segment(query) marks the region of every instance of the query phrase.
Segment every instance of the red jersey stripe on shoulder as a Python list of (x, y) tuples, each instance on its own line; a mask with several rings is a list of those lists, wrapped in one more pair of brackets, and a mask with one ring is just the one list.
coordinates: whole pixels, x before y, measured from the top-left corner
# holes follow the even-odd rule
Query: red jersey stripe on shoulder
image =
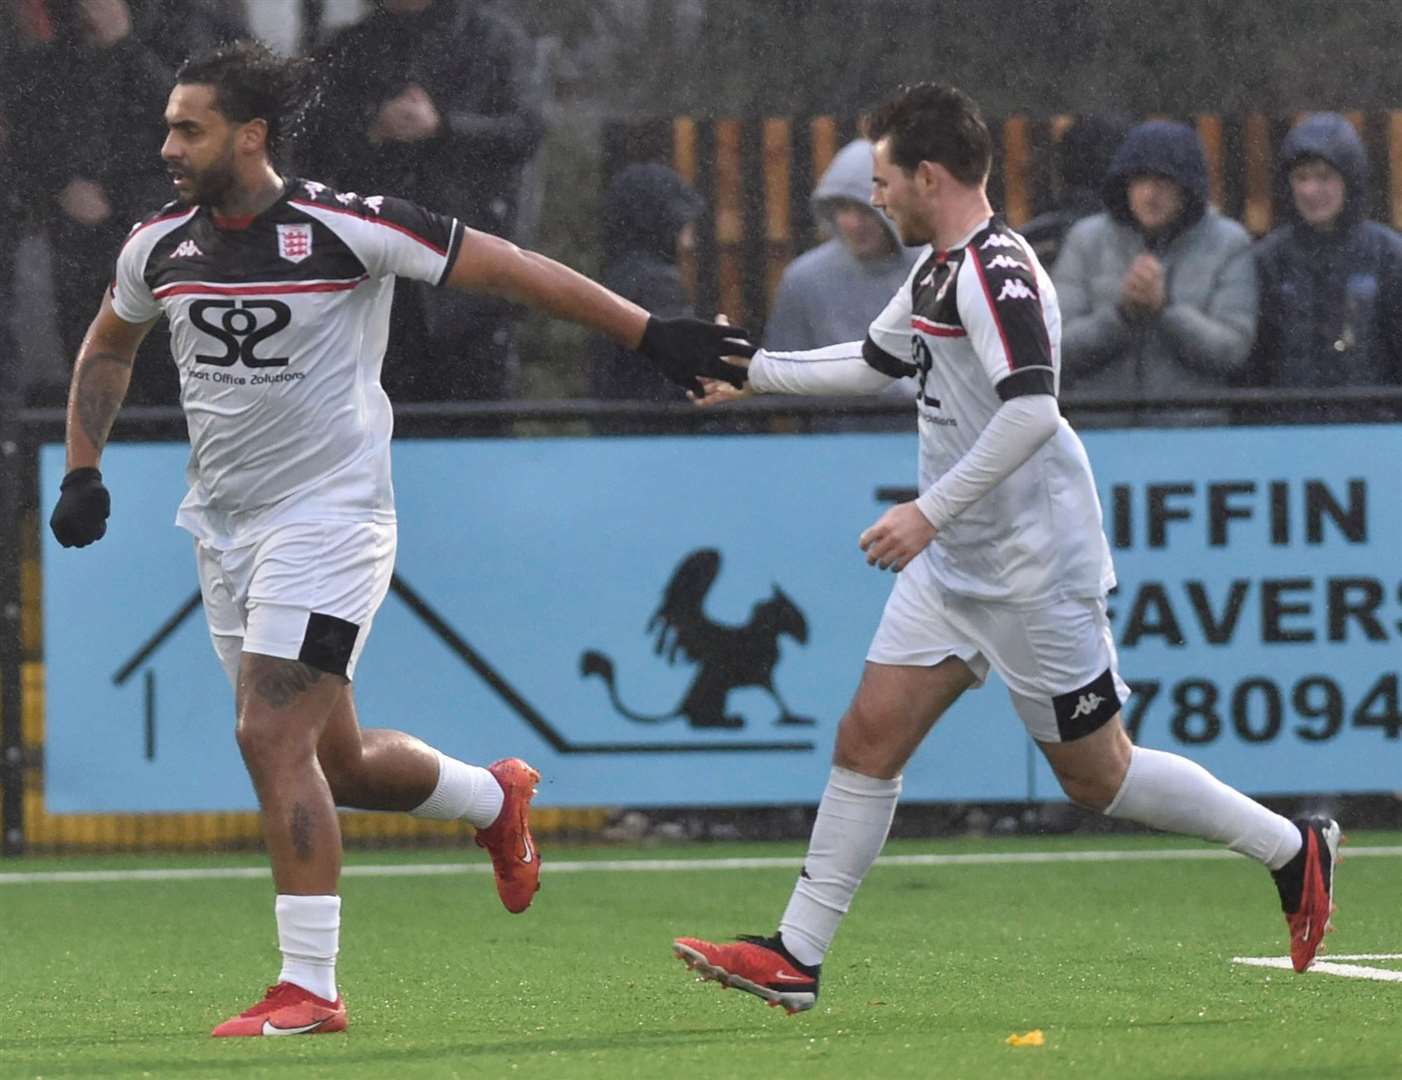
[(447, 251), (404, 226), (376, 217), (339, 207), (334, 207), (308, 200), (298, 199), (288, 199), (290, 204), (307, 208), (350, 216), (369, 223), (393, 229), (422, 244), (441, 256), (447, 256)]
[(165, 222), (187, 219), (198, 212), (198, 207), (192, 207), (187, 210), (176, 213), (163, 215), (148, 221), (139, 223), (130, 231), (124, 240), (122, 246), (124, 247), (140, 233), (149, 228)]
[(912, 315), (911, 324), (913, 328), (932, 336), (943, 337), (967, 337), (967, 332), (964, 328), (940, 323), (933, 322), (920, 316)]

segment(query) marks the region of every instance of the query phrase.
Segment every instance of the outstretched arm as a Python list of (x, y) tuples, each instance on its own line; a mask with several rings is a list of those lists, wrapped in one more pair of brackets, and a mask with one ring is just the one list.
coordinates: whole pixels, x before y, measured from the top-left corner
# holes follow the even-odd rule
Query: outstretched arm
[(461, 290), (487, 292), (587, 327), (649, 357), (668, 378), (697, 393), (701, 389), (696, 376), (704, 375), (741, 385), (744, 380), (744, 370), (721, 359), (728, 354), (750, 355), (754, 350), (744, 329), (692, 319), (656, 319), (640, 306), (554, 260), (491, 235), (467, 229), (446, 283)]
[(603, 333), (625, 347), (636, 349), (641, 343), (649, 312), (563, 264), (493, 235), (468, 229), (446, 283), (467, 292), (487, 292)]
[[(728, 358), (732, 364), (748, 367), (749, 383), (743, 391), (714, 380), (703, 379), (705, 393), (696, 397), (696, 403), (704, 407), (726, 403), (754, 393), (829, 396), (874, 395), (884, 391), (915, 368), (884, 354), (869, 341), (853, 342), (794, 352), (776, 352), (760, 349), (747, 362), (735, 357)], [(873, 355), (881, 367), (872, 366)]]

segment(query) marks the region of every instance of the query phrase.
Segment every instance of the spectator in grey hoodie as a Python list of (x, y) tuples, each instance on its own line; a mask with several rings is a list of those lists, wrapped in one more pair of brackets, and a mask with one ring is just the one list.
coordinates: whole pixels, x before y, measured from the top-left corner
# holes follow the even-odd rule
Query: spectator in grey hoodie
[[(1306, 388), (1402, 385), (1402, 235), (1380, 222), (1364, 220), (1368, 159), (1362, 142), (1352, 125), (1338, 113), (1321, 113), (1305, 118), (1283, 141), (1279, 156), (1279, 181), (1287, 193), (1285, 222), (1258, 244), (1255, 251), (1261, 288), (1261, 316), (1249, 383), (1260, 386)], [(1396, 410), (1331, 404), (1327, 399), (1276, 411), (1270, 419), (1319, 420), (1390, 419)]]
[[(1206, 162), (1196, 133), (1184, 124), (1153, 120), (1132, 128), (1113, 159), (1105, 187), (1106, 210), (1074, 225), (1052, 272), (1062, 311), (1063, 388), (1144, 401), (1225, 387), (1247, 364), (1255, 332), (1258, 298), (1250, 237), (1243, 227), (1209, 207)], [(1121, 424), (1147, 419), (1160, 423), (1214, 423), (1228, 419), (1225, 410), (1197, 409), (1144, 414), (1121, 413), (1100, 417), (1101, 422)]]
[(872, 167), (871, 142), (860, 138), (841, 148), (823, 174), (811, 198), (814, 215), (827, 226), (831, 238), (793, 260), (783, 271), (764, 333), (764, 346), (770, 350), (799, 351), (864, 338), (872, 321), (904, 281), (919, 251), (901, 246), (891, 221), (870, 205)]

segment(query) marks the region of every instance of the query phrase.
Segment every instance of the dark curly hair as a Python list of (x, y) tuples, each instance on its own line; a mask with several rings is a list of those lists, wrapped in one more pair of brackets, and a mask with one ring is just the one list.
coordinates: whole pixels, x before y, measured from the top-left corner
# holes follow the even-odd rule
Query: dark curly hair
[(868, 135), (874, 143), (886, 138), (890, 161), (911, 173), (923, 160), (941, 164), (960, 182), (973, 186), (986, 180), (992, 160), (992, 140), (977, 104), (964, 92), (952, 86), (924, 82), (900, 87), (894, 97), (878, 107), (868, 125)]
[(297, 129), (316, 92), (312, 66), (309, 60), (283, 58), (257, 40), (247, 39), (219, 46), (201, 55), (187, 59), (175, 73), (178, 84), (207, 84), (215, 88), (214, 108), (231, 121), (242, 124), (255, 119), (263, 119), (267, 125), (267, 147), (271, 156), (279, 151), (285, 137)]

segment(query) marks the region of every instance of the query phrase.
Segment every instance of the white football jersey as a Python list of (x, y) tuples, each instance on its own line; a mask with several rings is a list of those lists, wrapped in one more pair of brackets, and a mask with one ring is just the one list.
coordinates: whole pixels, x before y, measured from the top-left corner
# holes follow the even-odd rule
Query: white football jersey
[(273, 206), (251, 220), (217, 221), (208, 208), (171, 204), (132, 230), (118, 257), (111, 302), (118, 317), (136, 324), (167, 316), (191, 445), (187, 477), (189, 488), (176, 523), (217, 547), (249, 542), (273, 526), (295, 521), (394, 521), (390, 469), (391, 408), (380, 385), (395, 275), (438, 284), (446, 278), (464, 237), (462, 224), (399, 199), (334, 192), (319, 183), (289, 179), (284, 194)]
[[(968, 451), (1003, 401), (1022, 394), (1057, 393), (1060, 367), (1060, 315), (1052, 282), (1024, 239), (995, 216), (948, 251), (926, 250), (906, 282), (871, 326), (862, 352), (868, 364), (893, 378), (913, 374), (918, 381), (919, 488), (926, 491)], [(1091, 468), (1079, 438), (1063, 418), (1056, 433), (1032, 457), (945, 527), (924, 554), (941, 586), (953, 592), (996, 601), (1033, 604), (1061, 598), (1102, 596), (1115, 582)]]

